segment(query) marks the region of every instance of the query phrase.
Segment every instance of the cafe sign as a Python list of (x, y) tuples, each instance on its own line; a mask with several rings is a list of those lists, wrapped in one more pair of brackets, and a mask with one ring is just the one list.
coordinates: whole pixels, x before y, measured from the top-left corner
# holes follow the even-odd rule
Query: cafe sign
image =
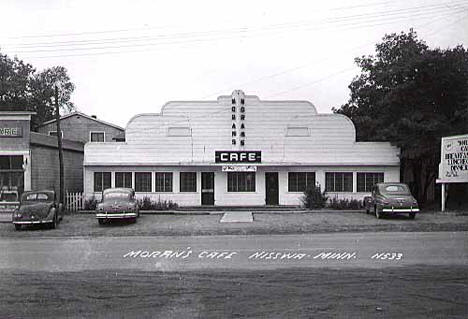
[(442, 138), (441, 147), (441, 161), (439, 165), (439, 179), (444, 182), (448, 183), (453, 182), (468, 182), (468, 133), (467, 135), (451, 136)]
[(0, 127), (0, 137), (22, 137), (22, 128), (20, 127), (9, 127), (11, 128)]
[(261, 163), (261, 151), (215, 151), (215, 163)]
[(251, 165), (230, 165), (228, 166), (222, 166), (222, 172), (256, 172), (257, 170), (257, 166)]

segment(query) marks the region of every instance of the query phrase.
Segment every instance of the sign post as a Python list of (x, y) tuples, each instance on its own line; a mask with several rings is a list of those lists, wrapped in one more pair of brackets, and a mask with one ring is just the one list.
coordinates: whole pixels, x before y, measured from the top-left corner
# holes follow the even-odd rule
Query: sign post
[(443, 137), (441, 143), (441, 160), (439, 166), (439, 178), (435, 182), (441, 184), (441, 210), (445, 212), (447, 194), (449, 183), (468, 183), (468, 134), (466, 135)]

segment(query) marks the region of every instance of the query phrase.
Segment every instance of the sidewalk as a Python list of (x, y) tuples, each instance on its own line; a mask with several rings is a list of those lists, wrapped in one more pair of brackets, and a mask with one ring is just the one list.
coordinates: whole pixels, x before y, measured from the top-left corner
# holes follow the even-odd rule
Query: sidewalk
[(293, 212), (271, 213), (253, 212), (253, 222), (221, 223), (222, 213), (200, 215), (192, 214), (168, 214), (159, 212), (158, 214), (142, 214), (136, 223), (118, 222), (103, 226), (99, 226), (94, 214), (80, 214), (66, 215), (56, 230), (49, 230), (38, 227), (33, 227), (23, 231), (15, 231), (13, 225), (8, 223), (0, 223), (0, 237), (34, 238), (39, 237), (93, 237), (106, 236), (110, 237), (131, 236), (182, 236), (205, 235), (239, 235), (262, 234), (296, 234), (342, 232), (374, 232), (378, 231), (409, 232), (416, 231), (420, 232), (433, 231), (468, 231), (468, 216), (467, 212), (449, 213), (422, 213), (416, 216), (416, 220), (410, 220), (405, 216), (397, 216), (379, 220), (374, 217), (363, 212), (345, 212), (341, 211), (327, 212)]

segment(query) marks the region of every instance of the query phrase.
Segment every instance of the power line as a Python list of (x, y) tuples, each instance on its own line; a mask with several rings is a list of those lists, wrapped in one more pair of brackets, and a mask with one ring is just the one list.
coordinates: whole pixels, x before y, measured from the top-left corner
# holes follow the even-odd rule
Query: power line
[[(249, 30), (249, 28), (245, 28), (202, 32), (180, 33), (165, 35), (102, 39), (81, 40), (54, 42), (46, 42), (23, 44), (16, 46), (27, 49), (17, 52), (22, 53), (55, 52), (89, 50), (118, 49), (120, 48), (159, 45), (163, 41), (167, 39), (186, 39), (191, 37), (198, 41), (202, 40), (206, 41), (213, 40), (218, 40), (226, 37), (226, 35), (233, 34), (241, 35), (250, 32), (277, 32), (283, 29), (289, 30), (293, 28), (299, 28), (308, 29), (315, 24), (300, 22), (302, 23), (272, 25), (258, 29)], [(383, 12), (340, 17), (328, 19), (322, 25), (336, 25), (345, 27), (355, 25), (380, 21), (384, 18), (389, 22), (398, 21), (395, 19), (405, 19), (409, 17), (414, 17), (451, 12), (454, 8), (448, 8), (442, 4), (435, 6), (422, 6)], [(107, 46), (85, 47), (89, 45), (114, 44), (120, 44), (115, 46)], [(352, 20), (361, 17), (365, 17), (365, 20), (361, 19), (356, 23)], [(44, 47), (53, 49), (35, 49), (35, 47)], [(419, 12), (423, 8), (427, 8), (424, 12)], [(55, 47), (65, 47), (67, 48), (61, 49)], [(138, 42), (146, 41), (146, 43), (138, 43)], [(131, 43), (127, 45), (123, 44)]]

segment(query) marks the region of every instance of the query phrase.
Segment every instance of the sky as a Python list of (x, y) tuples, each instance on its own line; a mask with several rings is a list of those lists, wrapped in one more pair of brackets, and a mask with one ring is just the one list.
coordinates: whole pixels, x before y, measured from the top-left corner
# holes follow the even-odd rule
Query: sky
[(124, 127), (132, 116), (141, 113), (157, 113), (168, 101), (214, 100), (221, 95), (230, 95), (233, 90), (241, 89), (248, 95), (256, 95), (263, 100), (308, 100), (314, 104), (319, 113), (330, 113), (333, 107), (339, 107), (349, 99), (348, 85), (359, 72), (354, 62), (355, 57), (374, 54), (375, 45), (385, 34), (407, 32), (412, 27), (430, 47), (446, 48), (468, 44), (468, 0), (434, 0), (302, 1), (224, 0), (172, 1), (117, 0), (109, 1), (81, 0), (0, 0), (0, 52), (32, 64), (38, 70), (58, 65), (66, 67), (75, 87), (72, 100), (79, 111)]

